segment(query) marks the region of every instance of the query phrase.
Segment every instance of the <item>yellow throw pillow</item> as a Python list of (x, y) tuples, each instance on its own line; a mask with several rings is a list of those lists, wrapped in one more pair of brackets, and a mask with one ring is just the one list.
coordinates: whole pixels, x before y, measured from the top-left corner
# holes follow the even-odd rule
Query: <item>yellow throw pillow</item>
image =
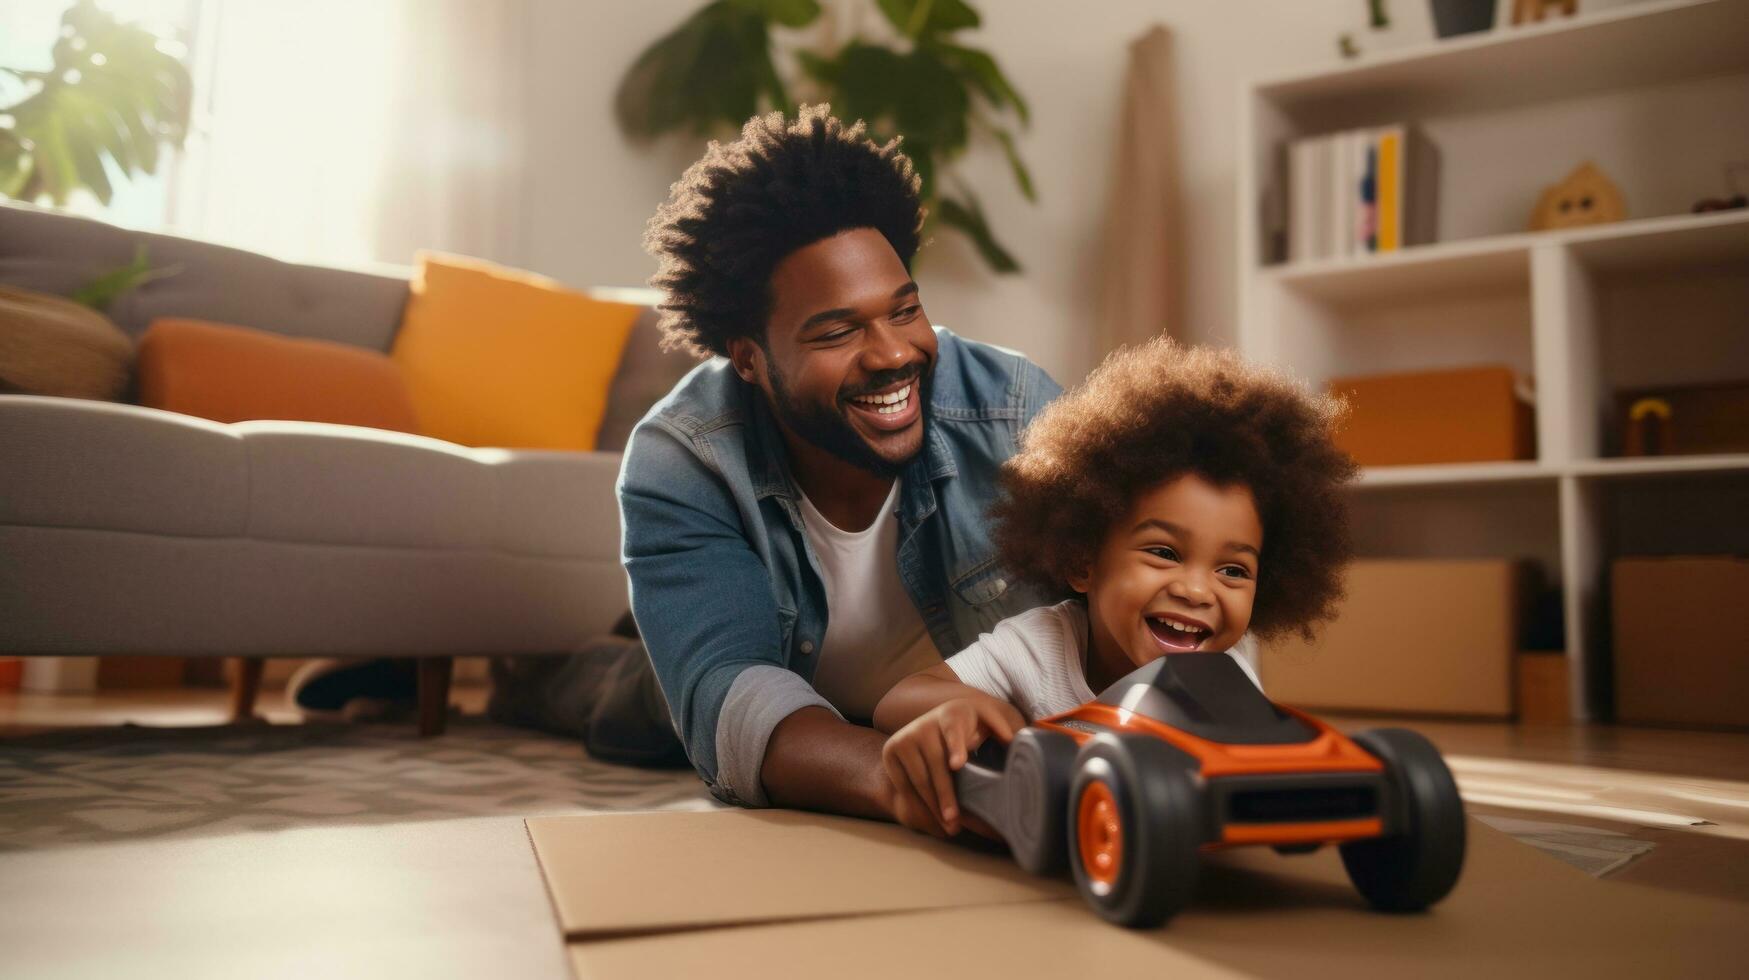
[(479, 260), (421, 252), (410, 298), (391, 355), (403, 371), (424, 434), (468, 446), (592, 450), (606, 409), (609, 388), (640, 306), (594, 300), (545, 278)]

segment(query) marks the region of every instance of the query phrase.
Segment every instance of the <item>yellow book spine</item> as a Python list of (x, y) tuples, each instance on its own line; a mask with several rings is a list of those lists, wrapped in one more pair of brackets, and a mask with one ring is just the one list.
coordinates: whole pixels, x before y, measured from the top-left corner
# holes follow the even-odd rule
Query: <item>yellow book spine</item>
[(1377, 251), (1382, 253), (1398, 250), (1401, 246), (1402, 204), (1401, 133), (1392, 131), (1380, 135), (1378, 155), (1377, 214)]

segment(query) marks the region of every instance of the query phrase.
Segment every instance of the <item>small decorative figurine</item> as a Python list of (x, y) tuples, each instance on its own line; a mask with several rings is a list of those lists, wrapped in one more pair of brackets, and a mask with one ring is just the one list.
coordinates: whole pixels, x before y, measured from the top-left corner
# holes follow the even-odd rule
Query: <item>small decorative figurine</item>
[(1532, 213), (1529, 226), (1531, 230), (1549, 230), (1615, 222), (1626, 217), (1625, 201), (1619, 188), (1593, 164), (1588, 162), (1579, 166), (1559, 183), (1545, 190)]
[(1578, 0), (1514, 0), (1511, 20), (1513, 24), (1520, 24), (1540, 22), (1553, 13), (1563, 16), (1572, 16), (1577, 12)]

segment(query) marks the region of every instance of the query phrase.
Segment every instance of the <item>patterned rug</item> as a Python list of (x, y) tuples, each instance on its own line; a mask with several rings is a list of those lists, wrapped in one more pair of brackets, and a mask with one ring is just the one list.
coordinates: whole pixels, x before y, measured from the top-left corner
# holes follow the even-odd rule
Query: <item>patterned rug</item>
[(421, 740), (405, 726), (299, 725), (167, 729), (127, 726), (0, 739), (0, 852), (118, 840), (203, 836), (320, 825), (401, 822), (501, 815), (527, 816), (603, 810), (709, 809), (718, 805), (691, 770), (643, 770), (594, 762), (576, 742), (471, 718), (453, 719), (445, 736)]

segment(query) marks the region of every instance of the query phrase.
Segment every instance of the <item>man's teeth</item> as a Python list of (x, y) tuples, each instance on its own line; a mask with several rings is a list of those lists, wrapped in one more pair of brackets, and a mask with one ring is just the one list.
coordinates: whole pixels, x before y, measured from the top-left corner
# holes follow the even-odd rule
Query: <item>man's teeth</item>
[(912, 388), (910, 384), (898, 390), (883, 395), (859, 396), (851, 399), (862, 404), (875, 407), (876, 413), (884, 415), (894, 414), (905, 410)]

